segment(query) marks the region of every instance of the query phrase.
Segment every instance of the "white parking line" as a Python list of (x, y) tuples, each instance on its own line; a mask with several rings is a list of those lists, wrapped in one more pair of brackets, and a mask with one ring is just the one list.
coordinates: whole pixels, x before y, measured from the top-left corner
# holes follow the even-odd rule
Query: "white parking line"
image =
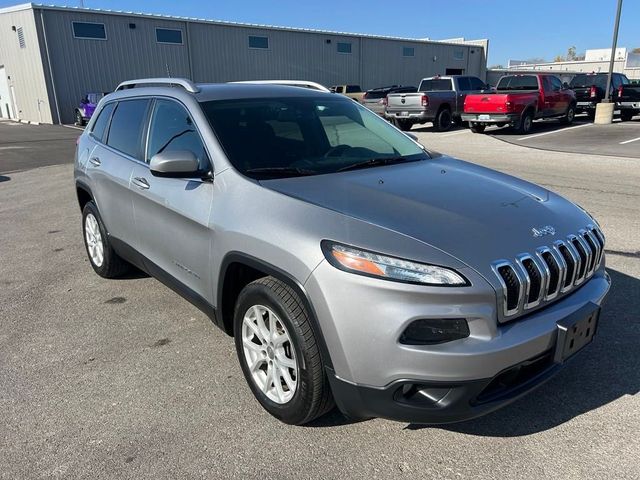
[(516, 139), (519, 141), (535, 138), (541, 136), (552, 134), (559, 133), (569, 130), (585, 127), (593, 125), (590, 123), (586, 123), (588, 124), (583, 124), (571, 127), (551, 131), (528, 136)]
[(633, 142), (640, 140), (640, 137), (639, 137), (625, 141), (618, 143), (621, 145), (627, 144)]
[(62, 126), (67, 128), (71, 128), (79, 130), (84, 130), (84, 128), (79, 127), (72, 125), (63, 124)]

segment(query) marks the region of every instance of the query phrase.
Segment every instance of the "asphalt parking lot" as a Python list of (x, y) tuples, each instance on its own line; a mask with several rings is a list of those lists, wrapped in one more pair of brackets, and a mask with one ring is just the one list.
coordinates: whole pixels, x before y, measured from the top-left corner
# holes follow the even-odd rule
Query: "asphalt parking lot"
[(596, 342), (535, 393), (489, 416), (456, 425), (425, 427), (377, 419), (353, 423), (335, 411), (305, 428), (283, 425), (261, 410), (246, 385), (235, 356), (234, 343), (194, 307), (151, 278), (133, 275), (121, 280), (105, 280), (93, 274), (84, 250), (70, 164), (78, 131), (61, 127), (0, 125), (0, 413), (0, 478), (231, 478), (467, 478), (474, 479), (519, 478), (572, 479), (593, 478), (640, 479), (640, 283), (640, 158), (562, 153), (528, 148), (464, 130), (436, 134), (429, 127), (413, 129), (425, 146), (536, 182), (577, 202), (598, 218), (607, 237), (607, 264), (614, 284), (604, 309)]

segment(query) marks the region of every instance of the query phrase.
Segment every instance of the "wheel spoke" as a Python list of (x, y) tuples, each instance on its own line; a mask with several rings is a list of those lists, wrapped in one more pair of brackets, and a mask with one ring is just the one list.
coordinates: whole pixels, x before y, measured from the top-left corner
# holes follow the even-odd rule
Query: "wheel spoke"
[(257, 358), (249, 367), (249, 368), (252, 373), (256, 372), (256, 371), (260, 365), (264, 363), (266, 361), (262, 358)]
[(249, 329), (252, 331), (261, 343), (261, 344), (264, 343), (262, 335), (262, 333), (256, 324), (255, 322), (250, 319), (247, 321), (245, 318), (244, 325)]
[(285, 334), (278, 334), (276, 333), (272, 338), (272, 342), (275, 348), (279, 347), (284, 343), (289, 340), (288, 336)]
[(253, 306), (253, 310), (256, 316), (257, 324), (260, 331), (261, 336), (261, 340), (267, 340), (269, 337), (269, 331), (266, 326), (264, 322), (263, 313), (258, 306)]
[(262, 385), (262, 389), (265, 394), (268, 393), (269, 389), (270, 389), (273, 378), (273, 369), (271, 365), (268, 365), (267, 368), (266, 378), (263, 387)]
[(243, 345), (246, 349), (250, 350), (259, 354), (262, 352), (262, 348), (258, 345), (249, 339), (245, 338), (243, 338)]
[(283, 354), (278, 356), (278, 360), (279, 364), (283, 366), (283, 367), (295, 369), (296, 368), (296, 364), (295, 360), (292, 359), (287, 357)]
[(273, 376), (274, 384), (277, 396), (281, 403), (285, 403), (284, 402), (285, 393), (282, 387), (281, 378), (281, 374), (280, 370), (274, 361), (273, 368), (274, 372)]
[(283, 378), (288, 387), (290, 392), (294, 392), (295, 390), (295, 383), (290, 374), (289, 370), (286, 368), (280, 370)]

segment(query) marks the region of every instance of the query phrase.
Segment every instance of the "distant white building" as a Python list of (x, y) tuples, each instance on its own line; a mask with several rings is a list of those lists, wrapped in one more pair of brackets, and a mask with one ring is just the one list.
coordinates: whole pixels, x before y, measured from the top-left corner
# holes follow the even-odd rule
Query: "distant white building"
[[(574, 61), (549, 62), (541, 63), (528, 63), (516, 60), (509, 60), (508, 67), (509, 70), (516, 70), (537, 71), (535, 70), (558, 72), (559, 74), (563, 72), (571, 72), (575, 73), (584, 72), (607, 72), (609, 68), (609, 64), (611, 56), (611, 49), (591, 49), (586, 51), (584, 60)], [(625, 48), (616, 48), (614, 60), (614, 71), (625, 74), (629, 79), (636, 79), (640, 80), (640, 54), (629, 51)]]

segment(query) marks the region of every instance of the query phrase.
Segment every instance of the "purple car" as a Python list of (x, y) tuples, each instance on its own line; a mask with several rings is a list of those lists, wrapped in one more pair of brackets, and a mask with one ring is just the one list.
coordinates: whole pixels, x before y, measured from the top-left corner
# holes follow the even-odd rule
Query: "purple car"
[(98, 103), (107, 93), (105, 92), (98, 93), (90, 93), (86, 94), (84, 98), (80, 102), (79, 106), (75, 110), (75, 124), (80, 126), (84, 126), (92, 116)]

